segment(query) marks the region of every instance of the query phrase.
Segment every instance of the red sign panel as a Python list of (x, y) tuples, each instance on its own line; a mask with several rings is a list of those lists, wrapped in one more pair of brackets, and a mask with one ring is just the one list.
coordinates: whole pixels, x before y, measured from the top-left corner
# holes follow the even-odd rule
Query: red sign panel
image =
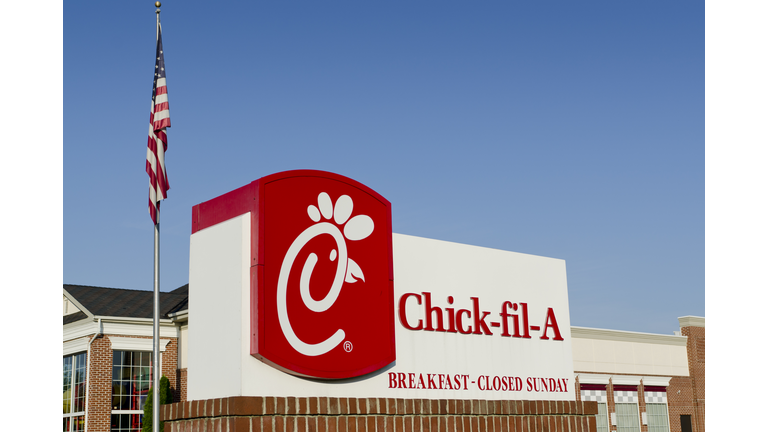
[(251, 298), (251, 355), (288, 373), (315, 378), (336, 379), (357, 377), (380, 369), (395, 361), (394, 306), (392, 254), (391, 204), (367, 186), (339, 175), (320, 171), (300, 170), (274, 174), (203, 204), (193, 214), (193, 232), (250, 210), (252, 223)]

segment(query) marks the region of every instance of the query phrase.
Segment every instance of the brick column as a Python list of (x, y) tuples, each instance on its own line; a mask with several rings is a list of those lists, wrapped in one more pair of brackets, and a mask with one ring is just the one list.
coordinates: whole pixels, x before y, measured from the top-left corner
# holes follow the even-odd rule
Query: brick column
[(89, 432), (104, 431), (110, 431), (110, 426), (112, 379), (112, 354), (110, 341), (106, 335), (100, 335), (91, 343), (88, 363), (88, 405), (86, 417)]
[(687, 346), (689, 373), (692, 379), (692, 384), (694, 408), (694, 413), (692, 420), (694, 432), (705, 432), (705, 330), (702, 318), (700, 323), (695, 320), (688, 317), (679, 318), (681, 326), (681, 334), (688, 337)]
[(181, 369), (177, 369), (176, 373), (177, 377), (177, 381), (178, 385), (177, 390), (174, 394), (174, 402), (183, 402), (187, 401), (187, 368), (183, 368)]
[[(105, 432), (110, 430), (112, 395), (112, 369), (113, 353), (110, 340), (110, 335), (99, 335), (91, 345), (88, 374), (89, 378), (88, 410), (86, 414), (89, 432)], [(161, 352), (161, 374), (167, 377), (174, 395), (174, 401), (177, 397), (179, 382), (177, 375), (178, 342), (176, 338), (161, 338), (170, 340), (166, 346), (165, 352)], [(123, 337), (134, 337), (140, 339), (152, 339), (152, 337), (138, 336), (119, 336)]]
[(178, 381), (177, 377), (178, 357), (178, 343), (176, 338), (172, 338), (168, 344), (166, 345), (165, 352), (161, 352), (161, 376), (165, 375), (169, 380), (170, 387), (174, 396), (173, 402), (178, 402)]

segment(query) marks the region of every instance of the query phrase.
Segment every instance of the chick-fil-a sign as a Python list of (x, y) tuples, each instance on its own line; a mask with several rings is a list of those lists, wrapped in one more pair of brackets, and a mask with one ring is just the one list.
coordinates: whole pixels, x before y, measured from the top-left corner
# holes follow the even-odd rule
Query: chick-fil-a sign
[[(273, 174), (193, 207), (190, 271), (190, 315), (195, 314), (189, 345), (191, 375), (188, 390), (196, 399), (228, 395), (429, 398), (573, 400), (573, 368), (565, 261), (556, 259), (392, 233), (391, 204), (364, 184), (339, 175), (320, 171), (302, 170)], [(208, 359), (217, 354), (227, 366), (219, 369)]]
[(258, 299), (252, 312), (260, 318), (252, 330), (253, 336), (252, 355), (288, 372), (315, 378), (349, 378), (372, 372), (395, 361), (391, 240), (391, 211), (389, 202), (371, 189), (353, 180), (330, 173), (300, 171), (283, 173), (265, 178), (261, 181), (258, 243), (263, 265), (251, 294)]
[[(401, 325), (409, 330), (417, 330), (480, 335), (494, 335), (492, 328), (500, 328), (500, 336), (531, 339), (531, 331), (542, 333), (539, 339), (548, 340), (563, 341), (554, 309), (549, 306), (543, 316), (544, 325), (529, 325), (530, 320), (527, 302), (514, 303), (508, 300), (502, 303), (497, 317), (492, 312), (481, 309), (479, 297), (470, 297), (471, 305), (466, 308), (457, 307), (454, 303), (454, 296), (447, 296), (447, 306), (442, 308), (434, 304), (430, 292), (406, 293), (401, 296), (398, 303), (398, 314)], [(423, 307), (423, 311), (410, 319), (410, 324), (406, 308), (406, 304), (410, 299)]]
[[(385, 198), (361, 183), (337, 174), (312, 170), (296, 170), (273, 174), (193, 207), (193, 239), (199, 238), (207, 230), (216, 230), (240, 216), (248, 218), (250, 293), (250, 354), (264, 363), (288, 373), (312, 378), (337, 379), (352, 378), (379, 370), (395, 361), (395, 339), (392, 250), (391, 205)], [(223, 259), (226, 246), (212, 234), (205, 234), (212, 239), (206, 246), (195, 247), (197, 240), (193, 241), (192, 257), (211, 253), (211, 258), (202, 261), (191, 273), (214, 274), (222, 270), (213, 264), (206, 272), (201, 271), (210, 262)], [(204, 287), (191, 276), (190, 284), (201, 289), (225, 290), (224, 280), (214, 286)], [(217, 305), (218, 299), (210, 298), (209, 308)], [(217, 327), (222, 320), (210, 323)]]

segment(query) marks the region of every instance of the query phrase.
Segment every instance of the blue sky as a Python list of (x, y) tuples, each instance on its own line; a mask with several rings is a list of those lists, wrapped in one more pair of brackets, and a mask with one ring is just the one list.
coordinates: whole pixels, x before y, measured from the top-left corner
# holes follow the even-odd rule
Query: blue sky
[[(191, 207), (270, 173), (291, 169), (319, 169), (346, 175), (371, 187), (392, 201), (394, 232), (551, 257), (566, 260), (572, 325), (671, 334), (680, 315), (704, 316), (705, 81), (704, 6), (702, 2), (434, 2), (236, 2), (164, 1), (162, 15), (171, 118), (167, 164), (171, 189), (161, 208), (161, 290), (168, 291), (188, 282)], [(151, 290), (153, 230), (147, 210), (146, 135), (154, 63), (155, 17), (152, 2), (65, 2), (63, 6), (63, 279), (65, 283)]]
[[(396, 232), (566, 259), (573, 325), (669, 333), (681, 314), (704, 315), (705, 282), (709, 339), (708, 382), (708, 426), (753, 427), (752, 417), (730, 415), (735, 409), (757, 411), (760, 397), (732, 398), (734, 390), (750, 396), (757, 389), (733, 378), (735, 371), (764, 369), (763, 344), (758, 342), (768, 295), (768, 233), (766, 195), (768, 156), (768, 59), (765, 54), (767, 4), (761, 0), (709, 0), (705, 2), (540, 2), (523, 5), (430, 2), (375, 5), (293, 3), (286, 5), (165, 1), (163, 16), (173, 124), (168, 164), (173, 188), (163, 207), (163, 287), (167, 290), (186, 282), (190, 206), (269, 173), (292, 168), (320, 168), (338, 172), (368, 184), (392, 200)], [(146, 209), (145, 143), (154, 49), (154, 12), (150, 2), (53, 2), (6, 4), (0, 17), (0, 48), (8, 65), (2, 90), (4, 232), (0, 265), (5, 296), (4, 327), (25, 329), (6, 333), (5, 345), (22, 349), (22, 373), (8, 374), (10, 388), (44, 388), (59, 383), (60, 347), (60, 282), (151, 289), (151, 226)], [(11, 424), (41, 413), (21, 407)], [(18, 356), (5, 356), (0, 365), (18, 371)], [(51, 411), (51, 428), (61, 420)]]

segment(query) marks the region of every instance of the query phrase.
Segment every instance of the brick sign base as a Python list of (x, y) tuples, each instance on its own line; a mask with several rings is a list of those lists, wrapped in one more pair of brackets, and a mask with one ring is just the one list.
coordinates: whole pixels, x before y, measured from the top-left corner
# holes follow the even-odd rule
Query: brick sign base
[(597, 402), (582, 401), (509, 401), (355, 398), (303, 397), (229, 397), (217, 399), (182, 402), (161, 406), (160, 417), (165, 421), (165, 432), (430, 432), (596, 432)]

